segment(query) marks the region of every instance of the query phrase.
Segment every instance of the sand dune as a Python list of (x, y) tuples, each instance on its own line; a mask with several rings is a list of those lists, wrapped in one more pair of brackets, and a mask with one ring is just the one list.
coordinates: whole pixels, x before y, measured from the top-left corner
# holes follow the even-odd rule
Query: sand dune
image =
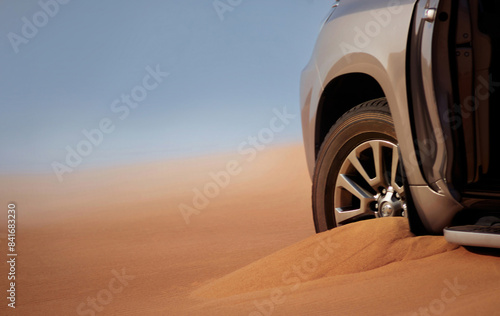
[(192, 296), (204, 299), (203, 307), (212, 314), (289, 315), (500, 315), (500, 260), (496, 251), (489, 251), (487, 256), (476, 254), (456, 245), (447, 243), (443, 237), (435, 236), (416, 237), (411, 234), (405, 219), (390, 218), (371, 220), (352, 224), (308, 238), (249, 265), (194, 291)]
[[(301, 145), (264, 149), (254, 161), (232, 154), (155, 163), (102, 170), (77, 170), (60, 185), (53, 175), (0, 177), (0, 204), (16, 201), (18, 208), (18, 304), (15, 311), (7, 308), (7, 299), (0, 307), (0, 315), (338, 315), (500, 315), (500, 259), (497, 253), (480, 254), (446, 243), (442, 237), (412, 237), (403, 219), (374, 220), (352, 224), (318, 235), (314, 234), (310, 205), (310, 182)], [(197, 193), (213, 182), (213, 175), (225, 170), (230, 161), (237, 161), (241, 169), (218, 192), (187, 219), (178, 209), (183, 204), (193, 208)], [(6, 245), (6, 216), (0, 216), (0, 245)], [(8, 267), (5, 259), (0, 265), (0, 275), (7, 276)], [(4, 280), (0, 284), (0, 289), (6, 293), (8, 283)], [(120, 286), (120, 291), (111, 292), (114, 286)]]
[(342, 227), (310, 237), (304, 240), (257, 261), (206, 286), (196, 291), (195, 295), (212, 298), (229, 296), (247, 292), (289, 285), (292, 289), (296, 289), (301, 282), (368, 271), (396, 262), (421, 259), (459, 248), (458, 246), (448, 243), (441, 237), (429, 236), (415, 237), (410, 233), (406, 218), (387, 218), (378, 220), (370, 220)]

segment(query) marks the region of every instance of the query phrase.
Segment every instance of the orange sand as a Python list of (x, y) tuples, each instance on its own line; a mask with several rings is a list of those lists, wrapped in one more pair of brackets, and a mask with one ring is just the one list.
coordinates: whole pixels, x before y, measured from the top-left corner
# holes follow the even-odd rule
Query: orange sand
[[(0, 305), (0, 315), (78, 315), (77, 307), (83, 304), (85, 315), (93, 315), (85, 304), (88, 298), (100, 297), (103, 303), (95, 315), (407, 315), (500, 315), (500, 260), (498, 253), (478, 254), (445, 242), (442, 237), (412, 237), (403, 218), (360, 222), (318, 235), (314, 235), (310, 205), (310, 181), (307, 174), (302, 146), (265, 149), (252, 163), (237, 154), (92, 171), (77, 170), (61, 184), (52, 176), (0, 176), (0, 204), (6, 210), (7, 202), (16, 201), (18, 213), (17, 307), (14, 311), (6, 307), (6, 298)], [(242, 170), (197, 214), (190, 216), (188, 225), (179, 211), (181, 203), (192, 207), (193, 189), (201, 189), (213, 180), (208, 173), (223, 171), (230, 160), (238, 161)], [(115, 272), (130, 276), (122, 290), (109, 297), (105, 295), (115, 277)], [(7, 294), (7, 265), (4, 259), (0, 265), (0, 290)], [(0, 245), (6, 254), (6, 215), (0, 215)]]

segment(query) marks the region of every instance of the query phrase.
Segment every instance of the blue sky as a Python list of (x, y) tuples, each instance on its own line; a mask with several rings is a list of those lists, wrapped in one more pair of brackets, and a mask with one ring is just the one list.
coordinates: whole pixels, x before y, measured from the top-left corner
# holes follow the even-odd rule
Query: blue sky
[[(329, 1), (307, 0), (285, 1), (243, 1), (223, 14), (224, 20), (220, 19), (212, 1), (68, 1), (61, 5), (55, 0), (0, 2), (1, 57), (0, 62), (0, 129), (0, 173), (52, 172), (53, 161), (64, 161), (68, 146), (74, 148), (85, 137), (81, 131), (98, 128), (101, 120), (109, 118), (114, 127), (81, 163), (81, 168), (148, 161), (223, 151), (236, 151), (238, 144), (268, 125), (275, 109), (286, 107), (298, 117), (274, 139), (276, 143), (301, 140), (299, 112), (299, 74), (310, 57), (319, 28), (331, 5)], [(123, 121), (111, 108), (113, 101), (131, 93), (134, 88), (141, 85), (148, 66), (169, 74), (153, 89), (147, 91), (147, 96)]]

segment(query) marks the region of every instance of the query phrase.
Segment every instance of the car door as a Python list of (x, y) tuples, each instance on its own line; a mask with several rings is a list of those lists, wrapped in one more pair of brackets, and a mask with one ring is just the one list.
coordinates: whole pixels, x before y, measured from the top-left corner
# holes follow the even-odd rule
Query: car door
[[(412, 129), (416, 138), (414, 144), (422, 174), (430, 187), (438, 190), (444, 187), (436, 185), (440, 180), (457, 198), (468, 186), (478, 183), (489, 170), (489, 97), (484, 91), (489, 89), (489, 71), (491, 56), (490, 38), (479, 30), (479, 0), (426, 0), (417, 2), (409, 42), (409, 51), (408, 62), (410, 111), (413, 115)], [(487, 85), (481, 90), (481, 85)]]

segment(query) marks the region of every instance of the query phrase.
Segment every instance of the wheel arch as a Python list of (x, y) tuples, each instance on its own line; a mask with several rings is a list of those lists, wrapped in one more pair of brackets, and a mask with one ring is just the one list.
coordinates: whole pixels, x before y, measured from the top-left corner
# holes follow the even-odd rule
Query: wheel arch
[[(320, 98), (318, 105), (316, 117), (315, 144), (315, 156), (317, 157), (321, 145), (330, 129), (343, 114), (361, 103), (386, 96), (381, 86), (376, 79), (369, 75), (364, 73), (347, 73), (339, 76), (330, 81), (325, 87)], [(362, 91), (358, 87), (363, 87)]]

